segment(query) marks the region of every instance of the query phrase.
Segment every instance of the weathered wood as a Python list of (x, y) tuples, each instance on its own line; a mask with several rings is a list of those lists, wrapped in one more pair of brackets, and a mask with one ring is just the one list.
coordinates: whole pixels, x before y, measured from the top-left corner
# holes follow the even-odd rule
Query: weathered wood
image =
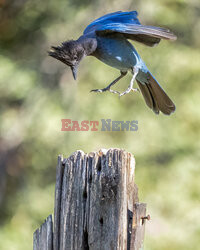
[(60, 213), (61, 199), (62, 187), (63, 173), (64, 169), (63, 158), (62, 156), (58, 156), (58, 161), (56, 171), (56, 179), (55, 192), (55, 196), (54, 213), (54, 226), (53, 243), (53, 248), (55, 249), (59, 249), (59, 237), (60, 227), (59, 229), (60, 221)]
[(136, 203), (134, 204), (133, 215), (134, 213), (132, 228), (132, 237), (131, 246), (131, 250), (142, 250), (144, 247), (144, 238), (145, 226), (146, 220), (142, 219), (146, 216), (146, 204), (144, 203)]
[[(146, 215), (146, 205), (138, 203), (138, 195), (137, 187), (134, 182), (135, 162), (134, 157), (129, 153), (119, 149), (111, 149), (107, 151), (102, 150), (88, 154), (81, 151), (77, 151), (68, 158), (63, 160), (62, 157), (58, 157), (58, 162), (56, 174), (54, 224), (53, 245), (55, 250), (78, 250), (82, 249), (99, 250), (139, 250), (143, 245), (145, 223), (142, 223), (141, 217)], [(35, 243), (35, 239), (40, 237), (34, 235), (34, 250), (40, 250), (39, 245)]]
[(40, 228), (35, 231), (33, 237), (33, 249), (36, 250), (52, 250), (53, 248), (53, 228), (52, 219), (52, 215), (49, 215), (45, 221)]

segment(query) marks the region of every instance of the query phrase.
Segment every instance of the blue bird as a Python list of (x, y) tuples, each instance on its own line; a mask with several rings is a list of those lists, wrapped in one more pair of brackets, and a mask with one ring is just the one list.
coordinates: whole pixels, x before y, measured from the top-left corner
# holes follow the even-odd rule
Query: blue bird
[[(119, 11), (105, 15), (97, 19), (87, 26), (82, 35), (76, 40), (71, 40), (64, 42), (59, 47), (52, 46), (49, 55), (61, 61), (71, 67), (74, 79), (76, 79), (78, 66), (81, 60), (86, 56), (93, 56), (106, 64), (119, 70), (121, 75), (103, 89), (94, 89), (93, 92), (104, 92), (108, 91), (122, 96), (138, 89), (134, 88), (133, 87), (135, 79), (148, 107), (152, 109), (158, 115), (160, 111), (165, 114), (168, 115), (175, 111), (175, 105), (152, 75), (141, 58), (132, 44), (128, 40), (136, 41), (148, 46), (152, 47), (158, 44), (161, 39), (172, 40), (176, 40), (176, 36), (167, 29), (158, 27), (148, 26), (141, 25), (137, 17), (138, 15), (137, 11), (125, 12)], [(123, 93), (110, 89), (113, 85), (126, 75), (129, 70), (132, 74), (132, 78), (127, 89)]]

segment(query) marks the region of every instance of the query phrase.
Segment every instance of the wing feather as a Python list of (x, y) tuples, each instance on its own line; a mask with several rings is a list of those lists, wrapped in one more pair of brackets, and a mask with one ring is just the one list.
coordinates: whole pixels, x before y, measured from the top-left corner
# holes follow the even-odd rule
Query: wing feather
[(137, 11), (126, 12), (118, 11), (119, 12), (110, 13), (103, 16), (95, 20), (87, 26), (83, 33), (85, 35), (95, 31), (96, 30), (102, 26), (106, 24), (113, 23), (125, 23), (140, 24), (140, 23), (137, 17), (138, 15)]
[(160, 42), (161, 39), (174, 40), (176, 40), (176, 36), (168, 29), (157, 27), (134, 24), (126, 23), (128, 24), (122, 23), (110, 23), (102, 26), (97, 29), (96, 30), (96, 34), (100, 36), (105, 36), (111, 34), (119, 33), (122, 34), (128, 39), (134, 40), (145, 44), (146, 45), (153, 46)]
[(122, 34), (125, 38), (133, 40), (144, 44), (149, 46), (153, 46), (159, 43), (161, 39), (176, 40), (176, 37), (170, 30), (158, 27), (141, 25), (137, 17), (138, 13), (135, 11), (127, 12), (117, 11), (119, 12), (110, 13), (99, 18), (95, 20), (90, 24), (85, 29), (83, 34), (86, 35), (95, 34), (99, 36), (104, 36), (112, 34)]

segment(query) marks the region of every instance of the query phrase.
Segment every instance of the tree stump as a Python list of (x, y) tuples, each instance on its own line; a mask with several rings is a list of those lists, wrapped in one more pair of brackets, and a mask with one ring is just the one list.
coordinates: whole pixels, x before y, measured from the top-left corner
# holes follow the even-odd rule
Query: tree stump
[(56, 175), (55, 200), (54, 219), (54, 224), (52, 225), (51, 217), (48, 217), (45, 223), (34, 234), (34, 250), (82, 250), (136, 250), (143, 249), (144, 233), (146, 210), (146, 204), (142, 203), (138, 203), (138, 194), (137, 187), (134, 182), (135, 166), (135, 161), (133, 156), (129, 153), (120, 149), (111, 149), (107, 150), (102, 150), (86, 154), (82, 151), (77, 151), (68, 158), (64, 159), (59, 155)]

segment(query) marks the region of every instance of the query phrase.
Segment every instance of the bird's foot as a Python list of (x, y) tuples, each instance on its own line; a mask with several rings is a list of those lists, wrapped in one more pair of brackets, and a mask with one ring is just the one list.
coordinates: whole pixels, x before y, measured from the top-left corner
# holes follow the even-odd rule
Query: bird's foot
[(102, 93), (108, 91), (115, 94), (121, 94), (117, 91), (115, 91), (107, 87), (106, 88), (100, 89), (94, 89), (89, 92), (97, 92)]
[(120, 96), (120, 97), (131, 92), (131, 91), (135, 92), (139, 92), (141, 91), (137, 88), (129, 88), (118, 96)]

